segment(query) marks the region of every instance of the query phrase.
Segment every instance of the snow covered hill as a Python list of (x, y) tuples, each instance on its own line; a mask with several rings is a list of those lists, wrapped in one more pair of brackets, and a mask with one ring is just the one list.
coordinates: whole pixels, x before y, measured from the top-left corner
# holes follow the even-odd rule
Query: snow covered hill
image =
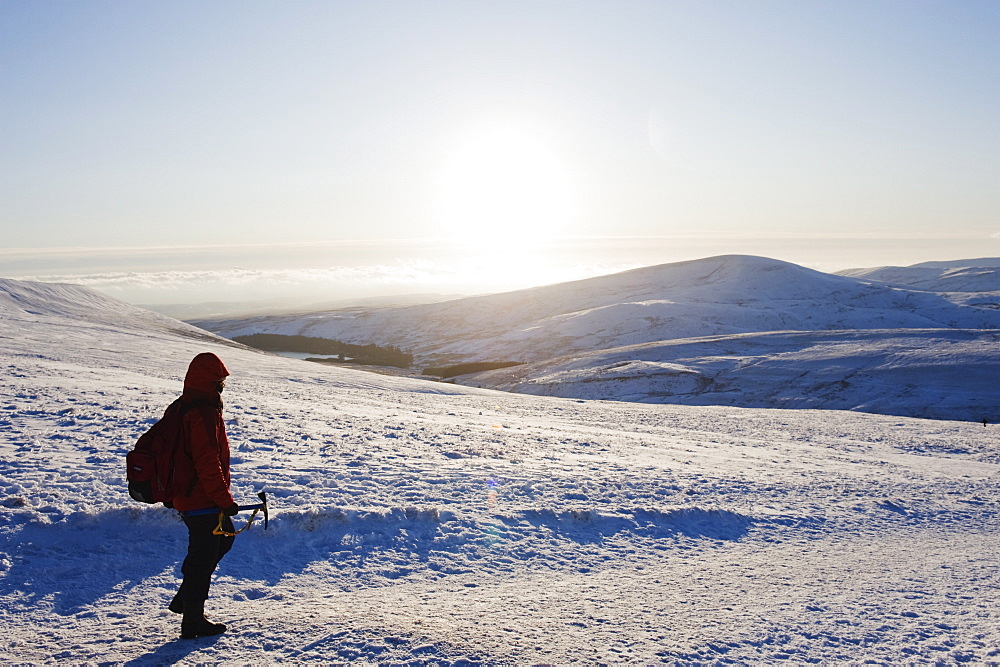
[[(1000, 367), (1000, 347), (992, 332), (1000, 329), (1000, 310), (956, 302), (938, 294), (822, 273), (782, 261), (746, 256), (727, 256), (644, 268), (608, 276), (522, 291), (405, 308), (338, 311), (301, 316), (198, 322), (227, 337), (261, 332), (315, 336), (361, 343), (393, 344), (413, 352), (419, 365), (476, 361), (532, 361), (516, 369), (456, 378), (456, 382), (522, 392), (578, 398), (702, 404), (853, 409), (927, 417), (978, 419), (996, 415), (995, 395), (982, 390), (983, 380)], [(744, 335), (789, 332), (870, 332), (862, 335)], [(935, 335), (932, 330), (967, 330), (957, 338), (968, 342), (956, 347), (948, 334)], [(728, 342), (701, 346), (706, 336), (721, 336)], [(734, 348), (721, 362), (716, 350), (727, 345)], [(707, 356), (698, 360), (696, 351), (704, 348)]]
[(265, 317), (233, 320), (195, 321), (198, 325), (227, 337), (258, 333), (317, 336), (352, 343), (392, 344), (412, 352), (420, 364), (466, 361), (542, 361), (571, 354), (658, 341), (701, 336), (789, 330), (924, 328), (1000, 328), (1000, 313), (952, 303), (938, 295), (868, 283), (816, 271), (782, 261), (746, 256), (726, 256), (643, 268), (607, 276), (519, 291), (403, 308), (356, 309), (289, 317)]
[(960, 260), (948, 262), (928, 262), (906, 267), (897, 267), (893, 266), (840, 271), (837, 275), (933, 292), (952, 293), (991, 293), (995, 296), (1000, 294), (1000, 258), (984, 258), (986, 259)]
[(979, 259), (927, 262), (906, 267), (891, 266), (865, 269), (853, 269), (837, 272), (841, 275), (867, 281), (873, 281), (901, 288), (935, 292), (957, 305), (996, 310), (1000, 311), (1000, 258), (983, 258)]
[[(977, 424), (830, 411), (648, 405), (518, 395), (316, 365), (233, 347), (213, 337), (192, 338), (184, 327), (74, 289), (6, 282), (0, 288), (0, 617), (0, 663), (202, 664), (351, 663), (433, 664), (702, 663), (988, 663), (1000, 659), (996, 555), (1000, 549), (1000, 429)], [(137, 504), (125, 494), (123, 455), (179, 391), (188, 360), (201, 351), (218, 352), (233, 373), (225, 393), (236, 497), (249, 500), (263, 487), (273, 500), (270, 529), (255, 526), (238, 537), (213, 586), (208, 615), (231, 629), (215, 639), (178, 640), (179, 620), (165, 608), (177, 586), (186, 533), (172, 511)]]
[(409, 294), (363, 297), (317, 303), (286, 298), (239, 302), (204, 302), (200, 303), (152, 304), (139, 306), (170, 317), (185, 320), (220, 318), (246, 317), (263, 314), (299, 314), (320, 311), (358, 307), (368, 308), (422, 304), (457, 299), (463, 295), (432, 293), (407, 293)]
[(991, 268), (1000, 268), (1000, 258), (994, 257), (990, 258), (963, 259), (955, 260), (931, 261), (919, 263), (912, 266), (922, 268), (924, 267), (948, 269), (953, 268), (976, 267), (982, 268), (986, 267)]
[(237, 344), (199, 328), (108, 297), (94, 290), (78, 285), (31, 282), (0, 278), (0, 317), (10, 322), (43, 322), (58, 329), (86, 327), (92, 330), (133, 331), (148, 337), (174, 337), (178, 335), (199, 340), (211, 341), (237, 347)]

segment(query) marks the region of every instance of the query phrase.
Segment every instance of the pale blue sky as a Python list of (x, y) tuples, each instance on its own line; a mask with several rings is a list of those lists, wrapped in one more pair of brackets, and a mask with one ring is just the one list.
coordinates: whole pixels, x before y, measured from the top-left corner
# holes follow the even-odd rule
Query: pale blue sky
[[(0, 1), (0, 235), (0, 276), (46, 276), (197, 269), (341, 269), (362, 266), (396, 267), (449, 262), (412, 239), (444, 238), (513, 255), (532, 249), (520, 262), (573, 264), (569, 253), (538, 254), (535, 237), (645, 237), (602, 258), (602, 242), (586, 241), (589, 254), (564, 275), (729, 252), (763, 254), (829, 269), (1000, 254), (1000, 29), (1000, 3), (993, 1), (573, 2), (118, 2)], [(59, 254), (28, 249), (101, 248)], [(177, 246), (227, 246), (216, 253)], [(363, 260), (348, 243), (365, 240)], [(538, 280), (563, 277), (539, 271)]]

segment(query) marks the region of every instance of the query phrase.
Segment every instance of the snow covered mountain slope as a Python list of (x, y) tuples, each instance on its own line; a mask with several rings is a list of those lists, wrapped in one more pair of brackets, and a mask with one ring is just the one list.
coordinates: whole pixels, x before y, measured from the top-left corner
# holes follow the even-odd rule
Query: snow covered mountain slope
[(392, 344), (414, 353), (418, 364), (466, 361), (542, 361), (571, 354), (681, 338), (771, 331), (918, 328), (1000, 328), (1000, 312), (955, 304), (938, 295), (830, 275), (778, 260), (746, 256), (726, 256), (643, 268), (607, 276), (520, 291), (403, 308), (337, 311), (294, 317), (267, 317), (233, 320), (197, 321), (198, 325), (228, 337), (257, 333), (316, 336), (354, 343)]
[(196, 327), (108, 297), (94, 290), (78, 285), (31, 282), (0, 278), (0, 317), (9, 322), (43, 322), (51, 327), (73, 329), (83, 327), (96, 331), (135, 331), (146, 337), (175, 337), (179, 335), (199, 340), (212, 341), (232, 346), (237, 344)]
[(862, 410), (887, 414), (956, 419), (997, 419), (997, 394), (989, 388), (1000, 367), (1000, 310), (981, 302), (963, 304), (939, 294), (825, 274), (784, 262), (755, 257), (727, 256), (640, 269), (610, 276), (510, 293), (407, 308), (343, 311), (296, 317), (276, 317), (199, 323), (226, 336), (263, 332), (317, 336), (348, 341), (394, 344), (414, 353), (418, 365), (464, 361), (530, 361), (516, 368), (457, 378), (455, 382), (511, 391), (576, 398), (677, 403)]
[(979, 267), (1000, 268), (1000, 258), (996, 257), (985, 258), (931, 261), (914, 264), (913, 267), (948, 268)]
[[(1000, 432), (997, 427), (836, 411), (739, 409), (570, 400), (503, 393), (308, 364), (173, 333), (158, 320), (124, 317), (121, 325), (102, 324), (120, 316), (55, 300), (49, 306), (42, 286), (0, 316), (0, 663), (202, 664), (353, 663), (427, 664), (876, 662), (988, 663), (1000, 659), (996, 555), (1000, 549)], [(134, 441), (178, 393), (189, 358), (204, 350), (219, 353), (233, 373), (226, 395), (235, 496), (248, 502), (261, 487), (271, 494), (271, 525), (243, 532), (217, 572), (208, 614), (231, 628), (216, 639), (178, 640), (179, 620), (165, 608), (177, 587), (185, 530), (172, 511), (137, 504), (126, 495), (122, 460)]]
[(1000, 293), (1000, 259), (981, 259), (979, 260), (960, 260), (952, 262), (929, 262), (906, 267), (897, 267), (893, 266), (863, 269), (850, 269), (836, 273), (841, 276), (934, 292), (955, 293)]
[(597, 398), (643, 402), (776, 408), (813, 408), (851, 410), (939, 419), (1000, 421), (1000, 331), (929, 329), (806, 332), (777, 332), (685, 339), (616, 348), (505, 369), (460, 376), (458, 383), (529, 394), (588, 399)]

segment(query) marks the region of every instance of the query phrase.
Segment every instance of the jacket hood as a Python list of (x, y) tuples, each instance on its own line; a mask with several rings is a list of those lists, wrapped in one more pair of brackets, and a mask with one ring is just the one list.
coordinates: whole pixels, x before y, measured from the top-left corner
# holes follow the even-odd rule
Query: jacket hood
[(230, 374), (220, 358), (213, 353), (205, 353), (197, 354), (190, 364), (184, 382), (184, 388), (185, 392), (192, 390), (199, 392), (218, 394), (217, 384)]

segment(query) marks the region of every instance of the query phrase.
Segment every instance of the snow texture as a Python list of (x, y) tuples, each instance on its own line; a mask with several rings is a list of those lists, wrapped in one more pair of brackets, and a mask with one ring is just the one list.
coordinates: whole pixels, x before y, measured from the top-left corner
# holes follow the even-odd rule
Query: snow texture
[[(3, 281), (0, 285), (0, 606), (0, 663), (190, 664), (343, 663), (432, 664), (854, 662), (995, 662), (1000, 659), (998, 584), (1000, 457), (998, 427), (848, 412), (650, 405), (517, 395), (323, 366), (259, 353), (79, 288)], [(231, 628), (219, 637), (180, 641), (178, 617), (165, 609), (178, 584), (186, 531), (173, 511), (137, 504), (125, 494), (123, 456), (179, 391), (188, 360), (201, 351), (218, 352), (233, 373), (226, 394), (236, 497), (247, 503), (263, 488), (271, 497), (270, 529), (255, 525), (240, 536), (216, 576), (207, 614)]]
[(806, 408), (851, 410), (929, 418), (1000, 422), (1000, 386), (994, 380), (1000, 376), (1000, 332), (991, 330), (901, 329), (809, 332), (776, 332), (685, 339), (618, 348), (460, 377), (463, 383), (520, 393), (578, 398), (610, 398), (642, 402), (780, 408)]

